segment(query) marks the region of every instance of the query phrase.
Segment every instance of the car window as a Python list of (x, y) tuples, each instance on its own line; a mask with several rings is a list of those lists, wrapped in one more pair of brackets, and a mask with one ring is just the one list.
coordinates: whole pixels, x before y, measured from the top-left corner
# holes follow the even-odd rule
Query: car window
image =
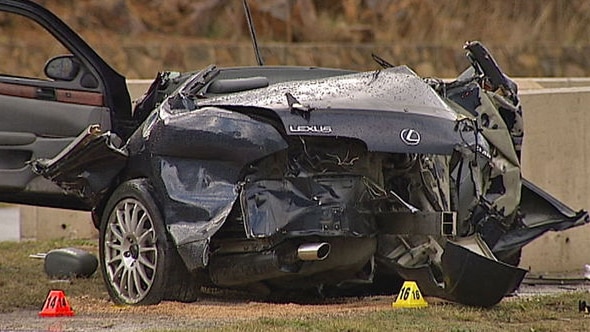
[(56, 39), (47, 31), (35, 22), (23, 16), (11, 13), (2, 12), (0, 16), (0, 76), (12, 76), (47, 80), (44, 70), (45, 63), (51, 58), (58, 55), (69, 54), (71, 53)]

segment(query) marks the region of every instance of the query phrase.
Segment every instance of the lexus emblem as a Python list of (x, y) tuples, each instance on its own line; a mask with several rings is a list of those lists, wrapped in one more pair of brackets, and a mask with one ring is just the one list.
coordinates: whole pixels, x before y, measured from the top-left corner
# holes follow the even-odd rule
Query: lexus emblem
[(421, 141), (421, 136), (419, 132), (417, 130), (409, 128), (404, 128), (406, 129), (401, 130), (400, 135), (401, 140), (407, 145), (410, 146), (414, 146), (418, 145)]

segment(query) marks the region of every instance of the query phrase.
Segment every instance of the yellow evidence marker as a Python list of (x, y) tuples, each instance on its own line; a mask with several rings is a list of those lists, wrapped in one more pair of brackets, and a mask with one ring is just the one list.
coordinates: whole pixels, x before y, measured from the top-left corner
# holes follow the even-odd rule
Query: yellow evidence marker
[(427, 307), (428, 304), (423, 297), (415, 281), (405, 281), (402, 286), (398, 295), (396, 299), (391, 305), (395, 308), (420, 308)]

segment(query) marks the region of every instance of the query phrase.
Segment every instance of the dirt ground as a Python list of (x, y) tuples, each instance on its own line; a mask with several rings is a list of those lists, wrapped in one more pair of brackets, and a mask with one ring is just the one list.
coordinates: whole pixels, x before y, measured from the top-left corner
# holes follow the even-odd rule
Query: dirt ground
[[(158, 305), (140, 307), (116, 306), (106, 299), (102, 300), (80, 297), (68, 298), (69, 303), (76, 314), (72, 317), (44, 318), (38, 317), (38, 311), (17, 311), (0, 315), (0, 331), (49, 331), (54, 332), (77, 331), (136, 331), (173, 329), (182, 330), (194, 330), (261, 318), (291, 318), (316, 315), (323, 318), (335, 317), (377, 311), (391, 310), (391, 304), (395, 300), (395, 296), (376, 296), (359, 298), (355, 297), (311, 301), (307, 303), (271, 303), (241, 298), (235, 299), (233, 294), (205, 294), (201, 299), (193, 303), (163, 302)], [(515, 295), (504, 300), (509, 301), (514, 298), (582, 290), (590, 292), (590, 284), (586, 282), (575, 284), (523, 284)], [(429, 304), (444, 303), (441, 299), (425, 297)]]
[(38, 316), (38, 311), (18, 311), (6, 314), (0, 314), (0, 331), (50, 331), (54, 332), (71, 331), (134, 331), (174, 329), (196, 330), (200, 328), (213, 327), (240, 321), (261, 318), (288, 318), (321, 314), (322, 317), (326, 317), (373, 311), (384, 310), (391, 308), (393, 296), (383, 296), (360, 298), (333, 299), (314, 303), (299, 304), (291, 303), (270, 303), (246, 300), (233, 300), (226, 297), (206, 296), (200, 300), (193, 303), (163, 302), (157, 305), (142, 307), (116, 306), (109, 301), (84, 298), (67, 298), (70, 305), (76, 314), (72, 317), (44, 318)]

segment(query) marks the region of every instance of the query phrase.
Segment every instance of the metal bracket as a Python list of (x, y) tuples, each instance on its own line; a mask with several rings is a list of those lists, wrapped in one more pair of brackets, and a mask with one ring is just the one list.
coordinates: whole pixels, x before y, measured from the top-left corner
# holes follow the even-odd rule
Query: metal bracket
[(379, 231), (383, 234), (414, 235), (426, 235), (452, 237), (457, 235), (456, 211), (420, 211), (416, 212), (400, 211), (394, 212), (380, 213), (376, 218)]

